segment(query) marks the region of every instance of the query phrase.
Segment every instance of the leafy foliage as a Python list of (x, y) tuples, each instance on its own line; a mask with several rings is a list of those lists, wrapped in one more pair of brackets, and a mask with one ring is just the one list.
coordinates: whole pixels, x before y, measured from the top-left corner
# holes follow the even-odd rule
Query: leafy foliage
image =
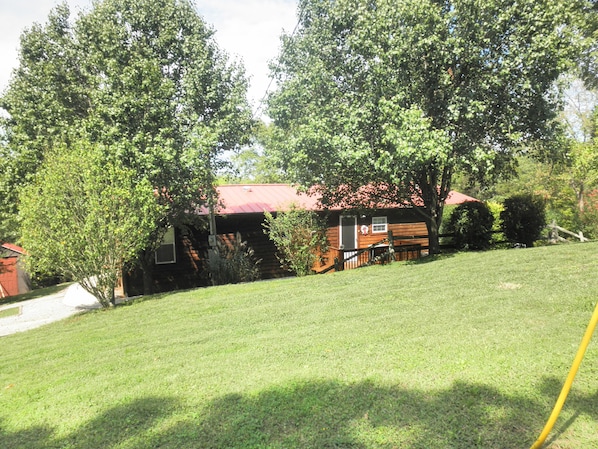
[(328, 244), (326, 234), (326, 226), (322, 219), (314, 212), (298, 208), (295, 204), (287, 211), (278, 213), (275, 218), (270, 212), (265, 211), (264, 231), (274, 243), (278, 250), (277, 256), (283, 268), (293, 272), (298, 276), (304, 276), (311, 273), (319, 255), (327, 251)]
[(504, 201), (504, 209), (500, 215), (502, 222), (503, 231), (507, 239), (514, 243), (522, 243), (529, 247), (533, 246), (534, 242), (539, 238), (546, 224), (545, 213), (545, 203), (540, 197), (526, 194), (512, 196)]
[(33, 183), (25, 188), (21, 197), (22, 240), (30, 255), (28, 261), (32, 272), (56, 273), (77, 281), (106, 307), (114, 303), (114, 288), (124, 265), (134, 259), (139, 251), (147, 245), (156, 220), (164, 211), (155, 200), (152, 186), (146, 181), (138, 182), (132, 169), (122, 167), (105, 158), (105, 150), (98, 145), (80, 142), (69, 148), (62, 147), (47, 156)]
[(579, 26), (584, 38), (583, 50), (579, 62), (580, 74), (587, 86), (594, 89), (598, 87), (598, 2), (594, 0), (583, 1), (584, 7), (578, 16), (579, 22)]
[[(252, 121), (245, 96), (247, 81), (240, 66), (230, 63), (214, 42), (211, 29), (205, 24), (189, 0), (103, 0), (94, 3), (92, 9), (71, 21), (69, 9), (64, 3), (52, 11), (45, 26), (35, 25), (21, 36), (20, 64), (0, 102), (9, 115), (3, 125), (6, 137), (6, 150), (2, 152), (0, 164), (4, 170), (0, 187), (8, 199), (9, 212), (16, 213), (20, 187), (30, 183), (51, 149), (83, 139), (95, 143), (107, 152), (105, 158), (112, 164), (132, 170), (134, 182), (144, 185), (148, 182), (160, 194), (155, 197), (162, 206), (162, 215), (156, 218), (155, 227), (181, 224), (193, 217), (188, 213), (214, 196), (213, 179), (222, 151), (235, 149), (245, 141)], [(156, 231), (152, 245), (159, 243), (160, 234)]]
[(258, 122), (253, 129), (253, 135), (249, 146), (230, 156), (231, 162), (231, 166), (229, 172), (225, 172), (224, 181), (228, 183), (285, 183), (289, 181), (280, 168), (272, 158), (267, 149), (272, 147), (272, 143), (274, 132), (274, 125), (262, 122)]
[(586, 200), (586, 206), (580, 217), (581, 221), (581, 228), (583, 229), (583, 233), (588, 237), (594, 239), (598, 238), (598, 195), (595, 191), (594, 193), (588, 196)]
[[(360, 207), (364, 201), (393, 204), (423, 200), (424, 208), (420, 208), (427, 222), (432, 253), (437, 250), (438, 230), (445, 200), (450, 190), (454, 172), (461, 169), (477, 179), (491, 179), (511, 168), (513, 153), (525, 142), (551, 139), (553, 128), (551, 124), (560, 105), (555, 83), (559, 75), (571, 67), (579, 49), (574, 23), (580, 8), (580, 2), (495, 0), (483, 2), (464, 0), (441, 2), (429, 0), (378, 1), (340, 0), (333, 2), (302, 0), (299, 5), (300, 23), (296, 33), (283, 36), (283, 49), (273, 69), (281, 89), (270, 97), (269, 112), (277, 127), (278, 145), (272, 155), (295, 181), (307, 188), (317, 185), (326, 203)], [(373, 186), (365, 193), (363, 186)]]
[(494, 217), (489, 207), (485, 203), (474, 201), (462, 203), (454, 209), (447, 225), (447, 232), (454, 234), (454, 241), (455, 245), (458, 249), (473, 250), (485, 250), (490, 247), (492, 239), (492, 233), (494, 221)]
[(235, 237), (229, 243), (225, 242), (219, 237), (217, 241), (216, 250), (209, 255), (209, 263), (210, 277), (213, 285), (235, 284), (242, 282), (251, 282), (260, 279), (260, 271), (259, 266), (260, 260), (256, 260), (254, 250), (250, 247), (248, 247), (247, 242), (242, 240), (241, 234), (237, 233)]
[[(553, 157), (537, 157), (533, 154), (517, 157), (515, 161), (516, 176), (494, 184), (482, 191), (471, 192), (472, 196), (482, 199), (490, 199), (501, 202), (511, 196), (523, 193), (543, 196), (546, 204), (546, 217), (548, 222), (554, 221), (560, 226), (573, 231), (581, 231), (590, 238), (598, 238), (598, 230), (593, 219), (595, 204), (595, 192), (598, 187), (598, 150), (596, 136), (596, 112), (582, 111), (579, 122), (584, 125), (578, 138), (563, 136), (553, 147)], [(467, 187), (458, 185), (458, 189)]]

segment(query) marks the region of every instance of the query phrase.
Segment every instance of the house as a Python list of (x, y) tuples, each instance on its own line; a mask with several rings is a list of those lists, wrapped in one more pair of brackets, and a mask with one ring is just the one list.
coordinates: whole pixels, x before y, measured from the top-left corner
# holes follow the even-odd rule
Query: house
[(31, 288), (30, 280), (28, 274), (25, 272), (21, 258), (25, 253), (24, 249), (16, 245), (8, 243), (4, 243), (0, 245), (0, 298), (3, 298), (29, 292)]
[[(356, 254), (360, 249), (369, 248), (367, 253), (359, 257), (371, 259), (384, 252), (388, 247), (387, 237), (389, 230), (398, 239), (394, 241), (397, 259), (417, 258), (428, 244), (426, 225), (421, 216), (413, 207), (401, 206), (385, 209), (379, 209), (372, 213), (349, 213), (337, 208), (324, 211), (319, 207), (317, 198), (300, 193), (292, 186), (285, 184), (248, 184), (242, 185), (225, 185), (218, 187), (219, 201), (213, 215), (214, 234), (226, 242), (230, 242), (238, 232), (253, 250), (257, 259), (261, 259), (260, 268), (263, 279), (289, 276), (288, 272), (282, 269), (276, 255), (276, 248), (264, 232), (264, 211), (274, 214), (287, 210), (291, 204), (310, 210), (316, 211), (326, 219), (330, 250), (321, 256), (321, 263), (314, 267), (317, 272), (330, 270), (339, 260), (343, 268), (351, 268), (362, 263)], [(156, 254), (153, 274), (155, 291), (163, 291), (201, 286), (210, 284), (207, 267), (207, 258), (210, 233), (207, 224), (204, 229), (169, 229)], [(139, 273), (130, 273), (125, 282), (127, 295), (142, 294)], [(458, 204), (476, 199), (456, 192), (451, 192), (446, 204)], [(198, 212), (209, 221), (210, 211), (205, 207)]]

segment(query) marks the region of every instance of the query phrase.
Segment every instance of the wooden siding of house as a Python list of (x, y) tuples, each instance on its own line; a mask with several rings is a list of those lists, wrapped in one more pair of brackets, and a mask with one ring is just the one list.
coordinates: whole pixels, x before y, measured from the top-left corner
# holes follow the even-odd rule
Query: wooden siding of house
[(253, 249), (255, 259), (260, 261), (259, 265), (262, 279), (269, 279), (289, 276), (291, 273), (282, 268), (276, 254), (277, 248), (264, 231), (263, 223), (265, 219), (263, 214), (247, 214), (243, 216), (233, 215), (222, 217), (217, 217), (216, 222), (217, 234), (224, 240), (230, 243), (236, 238), (237, 231), (241, 236), (241, 240), (247, 242), (248, 247)]
[[(211, 285), (208, 268), (208, 233), (206, 229), (181, 231), (177, 229), (175, 235), (176, 263), (168, 264), (153, 264), (153, 289), (157, 292), (198, 287)], [(259, 265), (262, 279), (268, 279), (289, 276), (290, 272), (282, 268), (276, 254), (276, 247), (264, 232), (264, 214), (235, 214), (227, 216), (216, 216), (217, 235), (225, 242), (229, 244), (235, 239), (238, 232), (249, 247), (253, 249), (255, 258), (260, 261)], [(405, 209), (378, 211), (373, 216), (387, 216), (387, 228), (396, 236), (427, 236), (427, 227), (415, 210)], [(339, 255), (340, 212), (332, 212), (326, 215), (329, 251), (322, 255), (313, 268), (319, 272), (334, 264), (334, 259)], [(359, 249), (379, 242), (387, 236), (387, 232), (372, 233), (372, 214), (365, 216), (357, 215), (357, 245)], [(128, 297), (143, 294), (143, 278), (141, 270), (137, 269), (125, 275), (125, 291)], [(428, 246), (428, 238), (395, 240), (395, 246), (419, 244), (423, 246)], [(414, 257), (413, 253), (402, 252), (397, 250), (397, 260)], [(362, 225), (368, 226), (368, 233), (362, 235), (359, 231)]]
[[(208, 231), (204, 229), (189, 229), (184, 231), (177, 229), (175, 235), (176, 263), (153, 264), (153, 288), (155, 293), (174, 290), (201, 287), (211, 285), (208, 266)], [(231, 245), (239, 232), (242, 240), (246, 241), (248, 246), (252, 248), (256, 260), (260, 260), (259, 265), (262, 279), (266, 279), (289, 276), (289, 272), (282, 269), (276, 255), (276, 247), (270, 240), (263, 230), (264, 215), (260, 214), (247, 214), (242, 216), (236, 215), (217, 217), (216, 222), (217, 234), (224, 243)], [(137, 268), (125, 274), (125, 290), (127, 296), (134, 296), (143, 294), (143, 278), (141, 270)]]
[[(402, 251), (399, 247), (407, 247), (415, 245), (428, 246), (429, 242), (427, 237), (427, 227), (425, 222), (421, 221), (421, 216), (415, 211), (411, 209), (400, 209), (398, 210), (383, 210), (365, 216), (357, 215), (357, 249), (362, 249), (377, 244), (388, 237), (388, 231), (392, 231), (395, 238), (394, 244), (397, 250), (396, 259), (401, 260), (409, 259), (419, 256), (412, 251)], [(316, 264), (314, 268), (318, 272), (324, 270), (334, 264), (335, 258), (339, 257), (340, 243), (340, 213), (329, 215), (327, 234), (329, 249)], [(374, 217), (387, 217), (387, 232), (372, 232), (372, 218)], [(367, 226), (367, 235), (361, 232), (361, 226)], [(389, 246), (386, 241), (380, 246)], [(395, 237), (406, 237), (400, 240)]]
[[(193, 230), (183, 231), (175, 229), (175, 251), (176, 263), (152, 264), (152, 288), (155, 293), (206, 286), (209, 282), (206, 266), (207, 252), (207, 235), (205, 244), (201, 241), (205, 234), (201, 231)], [(143, 294), (143, 272), (137, 267), (123, 274), (123, 291), (126, 296), (135, 296)]]

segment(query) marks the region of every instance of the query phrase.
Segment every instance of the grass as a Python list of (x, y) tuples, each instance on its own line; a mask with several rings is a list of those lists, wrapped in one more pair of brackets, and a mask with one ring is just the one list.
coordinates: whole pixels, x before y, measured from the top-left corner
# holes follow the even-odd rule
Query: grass
[(50, 295), (57, 293), (63, 290), (68, 287), (71, 283), (62, 283), (57, 285), (38, 289), (25, 293), (18, 295), (13, 296), (9, 296), (5, 298), (0, 298), (0, 306), (4, 305), (17, 303)]
[[(112, 310), (83, 314), (39, 329), (2, 338), (0, 358), (0, 448), (359, 448), (527, 448), (537, 438), (556, 400), (598, 297), (598, 243), (449, 255), (426, 263), (400, 263), (307, 278), (208, 288), (158, 296)], [(598, 352), (594, 341), (589, 348), (564, 409), (546, 447), (555, 449), (598, 447)]]
[(14, 316), (19, 315), (20, 311), (20, 307), (12, 307), (0, 310), (0, 318), (2, 318)]

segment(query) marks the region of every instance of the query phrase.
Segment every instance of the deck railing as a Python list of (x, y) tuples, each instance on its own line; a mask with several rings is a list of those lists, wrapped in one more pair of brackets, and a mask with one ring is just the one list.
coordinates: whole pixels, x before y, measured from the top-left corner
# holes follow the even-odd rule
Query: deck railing
[(425, 238), (428, 236), (394, 236), (390, 230), (387, 237), (365, 248), (345, 250), (345, 249), (336, 249), (337, 255), (334, 259), (334, 264), (319, 272), (319, 275), (333, 270), (340, 271), (348, 269), (352, 269), (379, 263), (388, 263), (394, 260), (409, 260), (419, 258), (424, 247), (419, 244), (406, 244), (394, 245), (397, 240), (401, 241)]

